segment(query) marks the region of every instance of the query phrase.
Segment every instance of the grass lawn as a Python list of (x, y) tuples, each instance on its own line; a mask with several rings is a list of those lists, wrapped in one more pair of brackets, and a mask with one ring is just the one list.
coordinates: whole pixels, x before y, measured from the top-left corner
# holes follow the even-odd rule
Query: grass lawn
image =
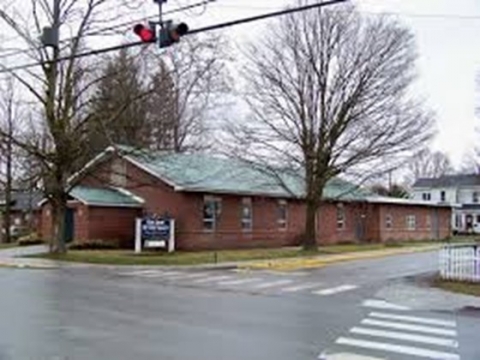
[(298, 247), (266, 249), (230, 250), (191, 252), (177, 252), (170, 254), (162, 252), (145, 252), (141, 254), (136, 254), (132, 251), (126, 250), (71, 250), (66, 254), (62, 255), (48, 254), (34, 255), (34, 257), (40, 257), (50, 259), (77, 262), (119, 265), (184, 265), (207, 264), (211, 263), (250, 260), (273, 259), (293, 257), (304, 257), (331, 254), (338, 254), (351, 252), (379, 250), (394, 247), (396, 248), (439, 244), (435, 242), (406, 242), (404, 243), (382, 244), (355, 244), (322, 246), (315, 252), (307, 252)]
[(0, 249), (4, 249), (14, 247), (18, 245), (15, 243), (0, 243)]
[(449, 291), (459, 293), (476, 296), (480, 296), (480, 283), (474, 283), (455, 281), (447, 281), (438, 277), (433, 280), (433, 286)]

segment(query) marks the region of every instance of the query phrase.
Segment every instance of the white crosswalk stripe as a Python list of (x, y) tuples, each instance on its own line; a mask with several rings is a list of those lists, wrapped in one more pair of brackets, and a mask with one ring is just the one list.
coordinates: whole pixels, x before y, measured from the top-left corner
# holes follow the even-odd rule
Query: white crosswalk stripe
[(292, 283), (293, 281), (294, 280), (286, 279), (282, 279), (284, 280), (279, 280), (263, 283), (258, 284), (253, 286), (254, 289), (264, 289), (281, 286), (287, 285)]
[(246, 284), (254, 282), (257, 282), (262, 280), (262, 278), (246, 278), (242, 279), (239, 279), (223, 281), (218, 282), (217, 284), (221, 286), (233, 286)]
[(223, 275), (219, 275), (221, 276), (210, 276), (203, 279), (198, 279), (193, 282), (199, 284), (225, 280), (230, 279), (234, 276)]
[(432, 325), (436, 325), (448, 327), (455, 327), (457, 322), (453, 321), (449, 321), (445, 320), (420, 317), (410, 316), (391, 314), (385, 313), (373, 312), (368, 315), (372, 317), (391, 320), (395, 320), (425, 324)]
[(322, 284), (323, 283), (304, 283), (302, 284), (301, 284), (284, 288), (281, 289), (282, 292), (295, 292), (313, 289), (315, 288), (319, 288)]
[(342, 285), (336, 287), (314, 291), (313, 294), (324, 296), (333, 295), (342, 292), (353, 290), (357, 288), (357, 286), (353, 285)]
[(169, 280), (173, 280), (175, 281), (180, 280), (180, 281), (196, 279), (201, 278), (206, 278), (211, 276), (210, 274), (202, 273), (194, 273), (192, 274), (184, 273), (182, 274), (174, 275), (170, 277), (166, 278)]
[(148, 273), (141, 275), (142, 277), (153, 278), (161, 277), (164, 278), (174, 276), (181, 274), (181, 273), (177, 271), (173, 271), (163, 272), (159, 271), (156, 273)]
[(417, 325), (386, 321), (380, 320), (369, 319), (365, 319), (360, 322), (365, 325), (370, 325), (395, 329), (402, 330), (419, 332), (447, 336), (455, 336), (458, 334), (455, 330), (440, 328), (431, 327), (422, 325)]
[[(367, 317), (360, 321), (361, 326), (352, 327), (349, 331), (349, 336), (341, 336), (335, 340), (336, 346), (343, 346), (349, 350), (358, 348), (360, 359), (370, 350), (375, 359), (379, 356), (383, 359), (391, 358), (382, 354), (399, 355), (418, 358), (426, 358), (434, 360), (460, 360), (460, 356), (455, 351), (460, 347), (457, 340), (456, 321), (433, 317), (415, 316), (408, 314), (406, 308), (378, 300), (370, 300), (370, 302), (364, 301), (361, 306), (383, 308), (391, 307), (397, 312), (383, 311), (370, 312)], [(331, 360), (329, 356), (324, 356), (325, 351), (318, 358)], [(341, 354), (351, 354), (342, 352), (337, 352), (342, 360)]]
[(341, 337), (336, 340), (337, 344), (343, 345), (347, 345), (369, 349), (380, 350), (388, 352), (398, 353), (408, 355), (433, 359), (438, 360), (460, 360), (460, 356), (458, 354), (427, 349), (410, 346), (379, 342), (369, 341), (350, 338), (345, 337)]
[(430, 336), (399, 332), (395, 331), (387, 331), (368, 328), (358, 327), (353, 327), (350, 331), (351, 333), (371, 336), (376, 337), (381, 337), (422, 343), (457, 348), (459, 343), (455, 340), (448, 338), (442, 338)]
[(363, 307), (374, 308), (385, 310), (407, 311), (411, 309), (410, 308), (405, 306), (395, 304), (387, 302), (388, 301), (373, 299), (367, 299), (369, 300), (365, 300), (362, 304)]

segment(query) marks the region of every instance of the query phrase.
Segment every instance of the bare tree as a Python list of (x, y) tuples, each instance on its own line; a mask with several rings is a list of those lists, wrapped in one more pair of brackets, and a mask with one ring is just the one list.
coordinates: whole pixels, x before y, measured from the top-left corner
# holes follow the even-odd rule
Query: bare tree
[(249, 62), (244, 72), (248, 82), (246, 91), (253, 116), (251, 120), (233, 128), (233, 135), (238, 146), (233, 151), (265, 168), (267, 163), (274, 163), (270, 170), (280, 167), (294, 170), (303, 180), (306, 205), (304, 248), (316, 248), (316, 216), (321, 204), (324, 187), (329, 180), (341, 174), (353, 174), (362, 176), (396, 167), (396, 160), (422, 145), (430, 137), (431, 115), (423, 110), (422, 104), (410, 98), (407, 91), (414, 78), (415, 49), (413, 35), (401, 24), (387, 18), (375, 18), (362, 16), (350, 5), (332, 9), (320, 9), (287, 16), (264, 31), (260, 40), (252, 46), (248, 54)]
[(449, 158), (445, 153), (438, 151), (432, 152), (430, 149), (426, 148), (415, 153), (407, 163), (407, 169), (408, 173), (405, 180), (409, 184), (413, 184), (418, 178), (436, 178), (453, 173), (454, 169)]
[(182, 39), (182, 43), (177, 46), (174, 51), (167, 51), (162, 58), (158, 58), (158, 54), (153, 54), (157, 59), (157, 70), (153, 76), (152, 83), (153, 94), (150, 98), (149, 111), (149, 121), (152, 127), (152, 147), (156, 149), (170, 149), (176, 152), (204, 149), (210, 145), (211, 135), (210, 127), (213, 114), (212, 109), (219, 109), (229, 89), (229, 80), (227, 68), (227, 64), (230, 60), (227, 54), (228, 44), (226, 40), (219, 35), (205, 35)]
[(15, 154), (16, 147), (13, 142), (13, 137), (17, 135), (20, 123), (17, 99), (15, 97), (15, 83), (10, 77), (6, 83), (6, 88), (1, 91), (2, 95), (0, 99), (0, 185), (2, 186), (3, 198), (5, 202), (5, 207), (3, 213), (3, 229), (4, 237), (4, 241), (8, 243), (12, 241), (11, 234), (11, 209), (14, 178)]
[[(81, 62), (77, 55), (86, 48), (87, 35), (103, 23), (114, 18), (116, 13), (121, 11), (121, 4), (108, 8), (108, 0), (76, 0), (54, 1), (52, 6), (48, 1), (38, 0), (30, 0), (30, 7), (26, 7), (24, 2), (11, 2), (0, 9), (0, 23), (10, 28), (24, 45), (24, 54), (38, 62), (39, 66), (32, 69), (28, 68), (13, 70), (11, 74), (24, 89), (25, 98), (33, 104), (29, 107), (33, 110), (32, 119), (36, 120), (27, 134), (23, 136), (10, 137), (14, 144), (33, 157), (38, 165), (46, 197), (52, 209), (53, 239), (51, 250), (57, 252), (66, 252), (64, 228), (68, 194), (76, 182), (67, 182), (68, 178), (85, 160), (89, 153), (83, 141), (91, 117), (86, 110), (91, 89), (99, 81), (88, 76), (91, 67), (96, 67), (94, 63)], [(70, 34), (68, 41), (61, 40), (58, 46), (47, 48), (41, 45), (39, 39), (44, 25), (51, 25), (55, 28), (68, 29)], [(124, 111), (128, 104), (123, 104), (111, 116), (116, 117)], [(39, 139), (30, 135), (37, 132), (42, 135)], [(7, 71), (6, 65), (0, 65), (0, 70)], [(9, 137), (8, 133), (0, 130), (1, 135)], [(45, 24), (46, 20), (52, 24)]]

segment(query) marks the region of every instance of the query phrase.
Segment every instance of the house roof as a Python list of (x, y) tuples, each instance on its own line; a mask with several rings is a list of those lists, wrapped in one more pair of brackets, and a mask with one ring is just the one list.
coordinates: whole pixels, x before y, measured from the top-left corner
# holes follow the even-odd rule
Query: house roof
[[(149, 173), (161, 179), (172, 186), (178, 191), (222, 193), (253, 195), (262, 195), (276, 197), (304, 197), (305, 191), (302, 177), (290, 171), (275, 171), (257, 167), (249, 163), (235, 159), (217, 157), (205, 154), (180, 154), (154, 153), (122, 147), (125, 158)], [(358, 200), (363, 198), (370, 193), (342, 179), (337, 178), (330, 180), (323, 192), (326, 199)]]
[[(11, 211), (26, 211), (37, 210), (39, 201), (42, 199), (43, 194), (39, 191), (31, 190), (33, 191), (14, 191), (11, 195), (12, 203)], [(5, 198), (5, 194), (0, 194), (0, 205), (3, 206), (6, 204)]]
[(93, 206), (132, 207), (141, 207), (144, 201), (125, 190), (120, 188), (99, 188), (83, 186), (77, 186), (72, 189), (69, 195), (73, 198), (87, 205)]
[(413, 185), (414, 188), (428, 188), (447, 187), (470, 186), (480, 186), (480, 175), (476, 174), (460, 174), (458, 175), (447, 175), (436, 178), (423, 178), (417, 179)]

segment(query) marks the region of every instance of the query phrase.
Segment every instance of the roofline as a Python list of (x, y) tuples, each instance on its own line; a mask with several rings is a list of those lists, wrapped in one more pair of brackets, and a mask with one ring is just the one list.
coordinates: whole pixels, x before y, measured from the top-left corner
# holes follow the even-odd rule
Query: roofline
[(130, 197), (136, 201), (140, 204), (145, 204), (145, 200), (139, 196), (136, 195), (128, 190), (124, 188), (111, 186), (110, 188), (111, 188), (125, 195)]
[(180, 187), (176, 187), (174, 191), (183, 192), (204, 193), (208, 193), (226, 195), (254, 196), (264, 197), (279, 198), (300, 199), (304, 199), (305, 196), (298, 197), (290, 194), (283, 194), (263, 193), (259, 192), (239, 191), (217, 190), (208, 189), (204, 188), (196, 188)]
[(92, 167), (103, 158), (113, 151), (115, 151), (115, 147), (113, 146), (108, 146), (106, 149), (97, 155), (92, 159), (88, 162), (79, 170), (70, 176), (67, 180), (67, 185), (78, 177), (84, 172), (91, 167)]
[(170, 186), (174, 188), (175, 191), (182, 191), (183, 189), (172, 181), (158, 174), (150, 169), (146, 166), (135, 160), (131, 157), (128, 155), (122, 155), (122, 158), (128, 161), (135, 166), (139, 168), (145, 172), (151, 175), (165, 183)]
[(120, 204), (102, 203), (89, 202), (84, 204), (87, 206), (94, 207), (100, 207), (119, 208), (117, 207), (126, 208), (143, 208), (143, 204)]
[(457, 204), (445, 203), (438, 203), (420, 200), (408, 199), (399, 198), (373, 197), (365, 197), (365, 201), (369, 203), (376, 204), (374, 203), (381, 204), (403, 205), (410, 206), (416, 206), (439, 207), (448, 207), (450, 208), (455, 206)]

